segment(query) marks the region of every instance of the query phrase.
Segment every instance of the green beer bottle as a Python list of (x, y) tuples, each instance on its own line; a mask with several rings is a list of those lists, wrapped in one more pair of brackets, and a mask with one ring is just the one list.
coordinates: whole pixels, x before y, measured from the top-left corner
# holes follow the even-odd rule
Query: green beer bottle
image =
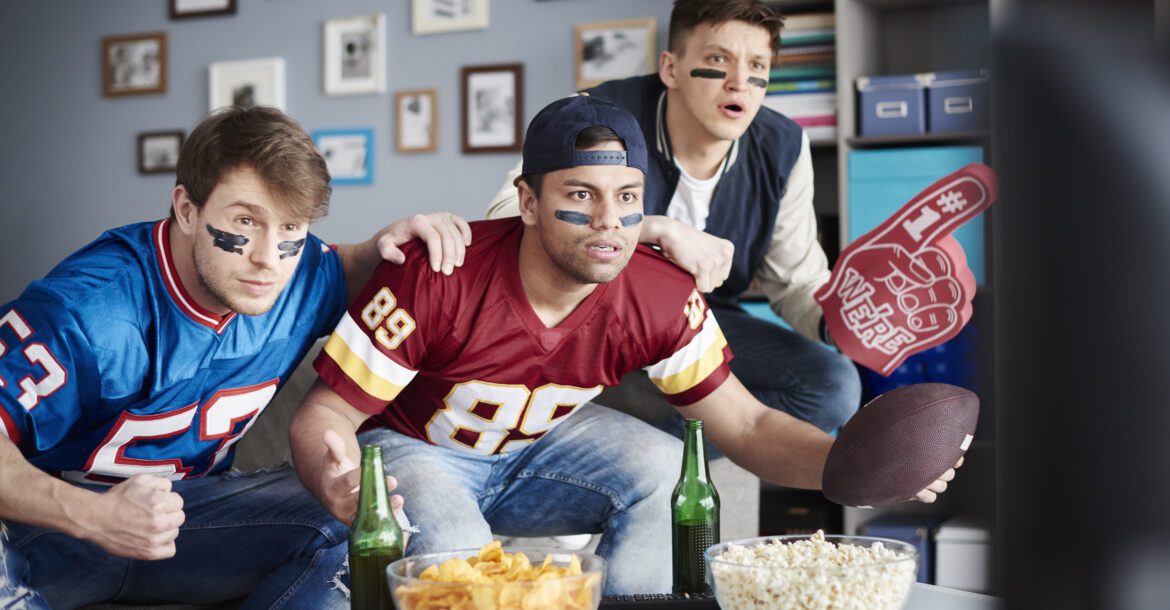
[(380, 445), (367, 445), (363, 448), (358, 509), (351, 530), (348, 542), (351, 610), (378, 610), (394, 608), (385, 571), (388, 564), (402, 557), (404, 552), (403, 533), (393, 514), (386, 486), (386, 478)]
[(711, 481), (706, 458), (701, 419), (687, 419), (681, 476), (673, 492), (671, 501), (672, 509), (673, 593), (701, 593), (709, 590), (706, 580), (706, 567), (703, 554), (709, 547), (719, 542), (719, 496)]

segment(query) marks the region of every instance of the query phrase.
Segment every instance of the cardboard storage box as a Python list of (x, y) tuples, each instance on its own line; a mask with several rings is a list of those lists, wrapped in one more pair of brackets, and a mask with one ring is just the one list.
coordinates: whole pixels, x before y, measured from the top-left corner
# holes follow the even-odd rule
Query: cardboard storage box
[(934, 73), (926, 90), (928, 131), (932, 133), (984, 130), (988, 128), (988, 108), (989, 102), (987, 74), (985, 70), (946, 72)]
[(859, 126), (859, 135), (870, 136), (924, 134), (927, 129), (925, 88), (929, 81), (929, 74), (863, 77), (857, 79)]
[(956, 517), (941, 524), (935, 534), (936, 558), (935, 585), (982, 593), (987, 593), (991, 591), (990, 573), (990, 532), (988, 528), (963, 517)]

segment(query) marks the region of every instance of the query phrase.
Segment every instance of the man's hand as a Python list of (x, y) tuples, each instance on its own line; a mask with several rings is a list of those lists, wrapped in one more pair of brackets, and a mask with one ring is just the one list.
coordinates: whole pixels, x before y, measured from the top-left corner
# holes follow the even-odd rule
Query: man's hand
[(722, 285), (729, 275), (734, 253), (734, 244), (730, 241), (696, 229), (674, 219), (663, 216), (646, 216), (644, 220), (643, 235), (642, 239), (659, 246), (665, 256), (685, 271), (694, 276), (697, 290), (702, 293), (708, 293)]
[(182, 497), (172, 491), (171, 480), (151, 475), (136, 475), (114, 486), (100, 495), (93, 507), (92, 519), (80, 537), (95, 543), (112, 555), (143, 560), (155, 560), (173, 557), (176, 551), (175, 541), (179, 534), (179, 528), (185, 521)]
[(970, 319), (976, 286), (962, 249), (950, 232), (988, 208), (996, 197), (996, 178), (987, 165), (971, 164), (929, 186), (886, 221), (845, 248), (829, 280), (814, 296), (821, 305), (831, 338), (847, 357), (881, 374), (890, 375), (908, 356), (943, 343), (957, 334)]
[[(360, 482), (360, 469), (347, 454), (345, 444), (340, 436), (334, 430), (325, 430), (322, 439), (328, 450), (320, 476), (319, 489), (323, 490), (322, 503), (333, 516), (347, 525), (351, 525), (356, 515)], [(396, 512), (400, 512), (404, 502), (401, 496), (395, 495), (391, 497), (391, 508)], [(387, 492), (396, 488), (397, 482), (392, 476), (386, 475)]]
[(917, 493), (911, 500), (917, 501), (923, 503), (932, 503), (937, 499), (938, 495), (944, 493), (948, 486), (948, 482), (955, 478), (956, 471), (963, 463), (964, 458), (961, 456), (954, 466), (946, 471), (937, 479), (926, 488)]
[(383, 259), (398, 264), (405, 262), (405, 256), (399, 247), (415, 238), (423, 240), (427, 245), (431, 268), (435, 271), (450, 275), (454, 268), (463, 265), (466, 247), (470, 245), (472, 239), (470, 226), (464, 219), (456, 215), (444, 212), (418, 214), (392, 224), (383, 229), (376, 237), (376, 246)]

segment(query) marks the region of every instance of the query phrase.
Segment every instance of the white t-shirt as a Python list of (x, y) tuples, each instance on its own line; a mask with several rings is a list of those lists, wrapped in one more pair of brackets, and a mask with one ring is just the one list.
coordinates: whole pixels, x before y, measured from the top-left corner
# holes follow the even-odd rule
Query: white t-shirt
[(714, 190), (721, 176), (721, 172), (717, 172), (709, 179), (697, 179), (691, 176), (675, 162), (680, 172), (680, 178), (675, 191), (666, 212), (667, 216), (699, 230), (705, 230), (707, 220), (710, 210), (710, 204)]

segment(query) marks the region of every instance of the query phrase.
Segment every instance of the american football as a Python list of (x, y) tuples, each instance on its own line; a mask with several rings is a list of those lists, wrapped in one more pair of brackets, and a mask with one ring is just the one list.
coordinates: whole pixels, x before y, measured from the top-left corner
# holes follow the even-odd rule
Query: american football
[(868, 507), (891, 505), (910, 499), (953, 466), (965, 452), (974, 435), (979, 411), (979, 397), (968, 390), (947, 384), (926, 383), (902, 387), (883, 394), (869, 402), (843, 426), (828, 456), (822, 477), (822, 490), (827, 498), (842, 505)]

